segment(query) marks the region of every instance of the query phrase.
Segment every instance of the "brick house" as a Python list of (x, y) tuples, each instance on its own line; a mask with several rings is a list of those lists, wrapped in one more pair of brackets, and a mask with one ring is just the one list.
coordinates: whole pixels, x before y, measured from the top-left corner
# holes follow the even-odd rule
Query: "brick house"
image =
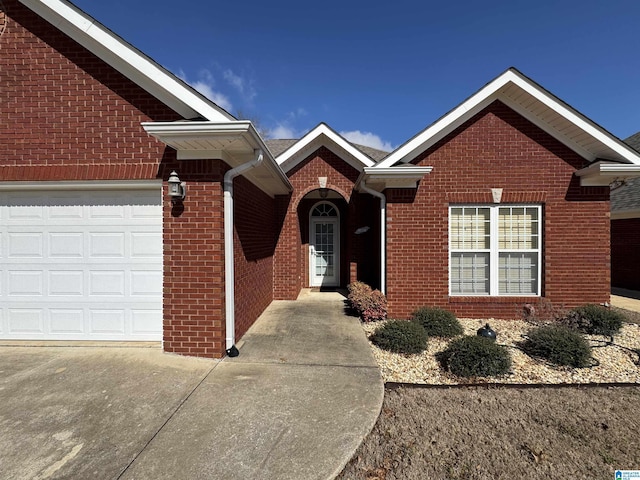
[(162, 340), (165, 351), (207, 357), (222, 357), (274, 299), (295, 299), (304, 287), (336, 288), (360, 278), (388, 294), (390, 316), (403, 317), (419, 305), (439, 305), (461, 316), (513, 318), (524, 303), (545, 299), (568, 306), (609, 299), (609, 183), (640, 173), (640, 154), (514, 69), (508, 70), (390, 154), (352, 144), (323, 123), (298, 140), (264, 141), (250, 122), (236, 119), (65, 0), (0, 0), (0, 139), (3, 154), (0, 163), (0, 339), (47, 340)]
[[(615, 287), (640, 291), (640, 178), (633, 178), (611, 191), (611, 285)], [(640, 152), (640, 131), (624, 141), (636, 150)]]

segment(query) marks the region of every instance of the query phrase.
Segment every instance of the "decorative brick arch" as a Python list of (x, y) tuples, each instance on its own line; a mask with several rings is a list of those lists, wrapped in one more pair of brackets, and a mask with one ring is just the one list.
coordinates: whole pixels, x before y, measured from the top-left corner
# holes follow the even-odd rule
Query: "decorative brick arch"
[[(317, 186), (308, 186), (298, 194), (293, 202), (293, 209), (297, 210), (301, 201), (303, 200), (306, 195), (321, 188)], [(349, 204), (351, 195), (344, 192), (344, 190), (337, 186), (328, 183), (325, 188), (328, 190), (332, 190), (341, 195), (345, 202)]]

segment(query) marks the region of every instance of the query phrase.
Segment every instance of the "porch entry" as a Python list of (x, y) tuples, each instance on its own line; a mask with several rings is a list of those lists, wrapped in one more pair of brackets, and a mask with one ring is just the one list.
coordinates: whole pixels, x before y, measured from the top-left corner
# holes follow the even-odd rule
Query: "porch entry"
[(309, 254), (310, 286), (314, 287), (325, 286), (339, 286), (340, 280), (340, 254), (339, 250), (340, 242), (339, 228), (340, 224), (338, 209), (330, 202), (321, 202), (312, 207), (310, 215)]

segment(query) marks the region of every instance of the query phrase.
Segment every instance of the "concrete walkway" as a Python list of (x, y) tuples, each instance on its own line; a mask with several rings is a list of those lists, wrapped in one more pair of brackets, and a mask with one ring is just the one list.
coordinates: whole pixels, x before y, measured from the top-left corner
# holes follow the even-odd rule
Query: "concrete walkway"
[(616, 288), (612, 288), (611, 295), (611, 304), (612, 306), (636, 312), (640, 312), (640, 292), (631, 290)]
[(38, 478), (157, 479), (329, 479), (338, 474), (375, 423), (383, 400), (383, 383), (358, 320), (343, 314), (343, 297), (336, 293), (306, 293), (298, 301), (274, 302), (240, 342), (240, 357), (218, 361), (199, 360), (163, 354), (154, 349), (0, 347), (0, 423), (3, 433), (0, 439), (0, 479)]

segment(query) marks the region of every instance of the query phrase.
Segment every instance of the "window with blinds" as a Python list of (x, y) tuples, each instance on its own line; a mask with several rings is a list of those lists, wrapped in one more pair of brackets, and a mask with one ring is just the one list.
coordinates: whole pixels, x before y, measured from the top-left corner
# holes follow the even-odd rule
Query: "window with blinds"
[(540, 295), (541, 257), (541, 206), (507, 206), (497, 205), (495, 206), (451, 206), (449, 212), (450, 290), (451, 295)]

